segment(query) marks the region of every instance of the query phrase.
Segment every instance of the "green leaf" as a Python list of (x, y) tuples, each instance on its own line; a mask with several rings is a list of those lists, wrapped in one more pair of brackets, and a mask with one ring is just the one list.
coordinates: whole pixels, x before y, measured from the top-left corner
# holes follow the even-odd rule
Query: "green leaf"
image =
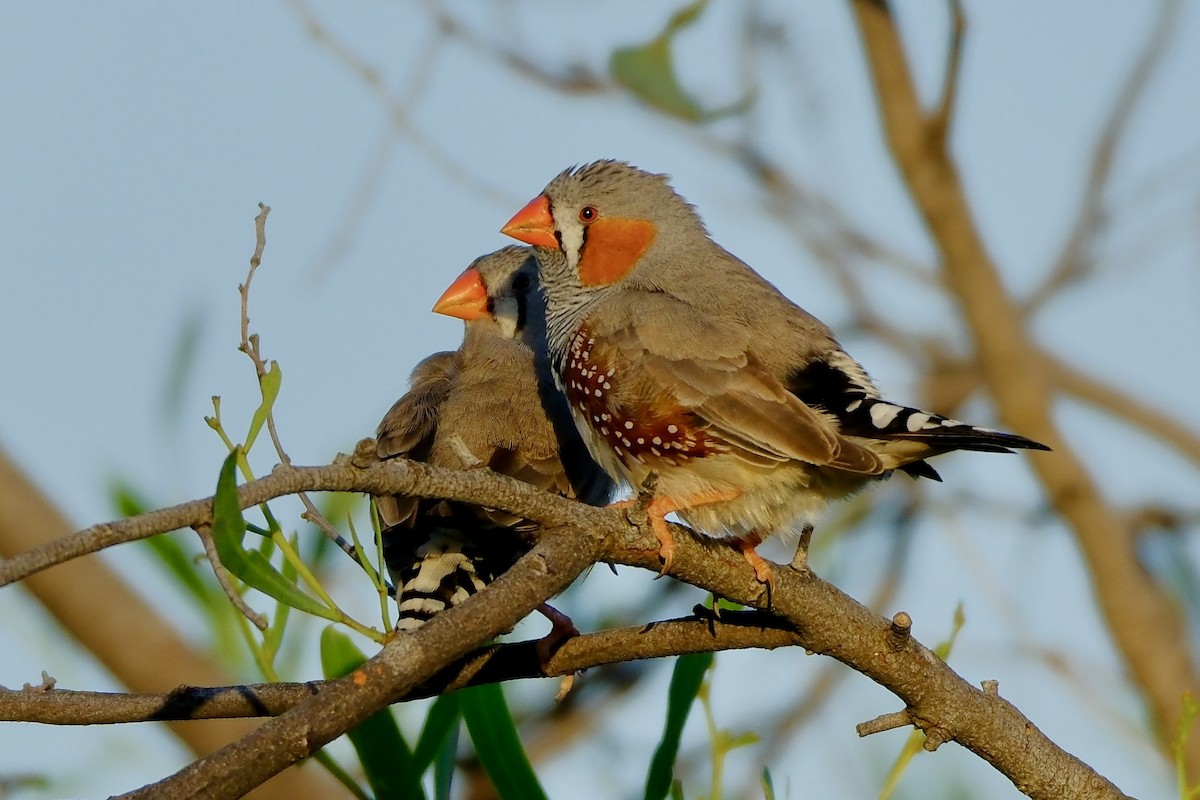
[(761, 783), (764, 795), (764, 800), (775, 800), (775, 793), (772, 776), (768, 767), (764, 766), (761, 777)]
[(934, 648), (934, 652), (944, 661), (947, 660), (952, 650), (958, 635), (965, 623), (965, 617), (963, 604), (960, 600), (955, 609), (952, 621), (952, 630), (946, 639), (941, 642)]
[(747, 731), (728, 739), (724, 744), (725, 751), (729, 752), (737, 749), (755, 744), (761, 741), (761, 737), (756, 733), (752, 731)]
[(669, 688), (667, 715), (662, 736), (653, 756), (647, 776), (644, 796), (646, 800), (662, 800), (670, 790), (674, 766), (684, 725), (696, 697), (700, 690), (704, 675), (713, 662), (713, 653), (696, 653), (677, 657)]
[(545, 800), (546, 795), (537, 778), (521, 743), (500, 684), (486, 684), (460, 690), (459, 695), (463, 718), (478, 757), (502, 800)]
[(329, 619), (338, 619), (337, 614), (303, 592), (292, 582), (283, 577), (260, 552), (243, 548), (242, 539), (246, 528), (238, 499), (236, 487), (236, 472), (240, 448), (235, 448), (226, 459), (222, 467), (214, 497), (212, 534), (220, 561), (230, 572), (248, 585), (281, 602), (303, 611)]
[(1188, 800), (1200, 796), (1200, 784), (1191, 787), (1186, 764), (1187, 746), (1191, 731), (1200, 712), (1200, 707), (1189, 691), (1182, 695), (1182, 711), (1172, 743), (1176, 769), (1177, 787), (1178, 795), (1181, 800)]
[(457, 728), (462, 716), (461, 708), (457, 694), (453, 694), (439, 696), (430, 707), (414, 750), (414, 767), (421, 775), (432, 764), (453, 734), (457, 733)]
[[(186, 591), (207, 608), (211, 608), (218, 595), (223, 601), (223, 596), (215, 586), (205, 582), (196, 566), (193, 554), (187, 551), (179, 537), (172, 532), (140, 540), (143, 546), (147, 547)], [(143, 513), (152, 506), (126, 481), (117, 478), (109, 488), (109, 499), (121, 517), (132, 517)]]
[[(423, 800), (424, 794), (420, 784), (421, 771), (415, 769), (412, 754), (398, 726), (390, 708), (385, 707), (347, 733), (377, 800)], [(320, 648), (323, 671), (326, 679), (331, 680), (343, 677), (366, 661), (365, 655), (355, 646), (350, 637), (329, 625), (321, 632)]]
[(282, 379), (281, 369), (276, 361), (271, 361), (266, 372), (260, 380), (260, 388), (262, 396), (262, 402), (253, 415), (250, 427), (243, 449), (248, 452), (251, 448), (267, 418), (279, 393)]
[(200, 342), (205, 329), (206, 317), (198, 307), (192, 307), (182, 319), (168, 364), (161, 400), (161, 408), (164, 418), (173, 426), (177, 426), (180, 421), (185, 399), (189, 393), (188, 388), (189, 380), (195, 368)]
[(461, 726), (456, 725), (451, 728), (450, 733), (437, 755), (434, 764), (434, 776), (435, 800), (450, 800), (454, 772), (456, 765), (458, 744)]
[(672, 47), (675, 36), (696, 21), (707, 7), (708, 0), (697, 0), (674, 13), (662, 32), (646, 44), (620, 48), (614, 51), (610, 59), (610, 72), (614, 80), (644, 102), (664, 113), (691, 122), (706, 122), (744, 112), (755, 101), (752, 93), (730, 106), (714, 109), (703, 109), (680, 84), (674, 64)]

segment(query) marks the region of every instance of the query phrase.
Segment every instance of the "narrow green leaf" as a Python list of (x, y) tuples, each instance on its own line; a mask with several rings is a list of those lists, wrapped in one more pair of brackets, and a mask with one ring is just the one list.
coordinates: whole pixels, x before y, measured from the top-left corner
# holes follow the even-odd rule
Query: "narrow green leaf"
[(703, 109), (680, 84), (674, 64), (672, 47), (675, 36), (698, 19), (707, 6), (707, 0), (697, 0), (674, 13), (661, 33), (646, 44), (619, 48), (610, 56), (610, 72), (614, 80), (647, 104), (666, 114), (691, 122), (704, 122), (744, 112), (755, 100), (752, 94), (729, 106), (715, 109)]
[(250, 426), (243, 449), (249, 451), (266, 421), (280, 390), (282, 375), (281, 369), (276, 361), (271, 361), (266, 372), (260, 380), (260, 387), (263, 401), (253, 414)]
[[(154, 555), (184, 589), (204, 606), (209, 608), (220, 591), (204, 581), (191, 554), (184, 547), (180, 538), (171, 532), (141, 540), (142, 546), (148, 547)], [(152, 506), (127, 481), (117, 478), (109, 488), (109, 500), (121, 517), (132, 517), (143, 513)]]
[(704, 674), (714, 661), (713, 653), (698, 653), (679, 656), (676, 661), (669, 688), (667, 713), (663, 734), (653, 756), (647, 776), (644, 796), (646, 800), (659, 800), (667, 796), (670, 789), (674, 766), (684, 725), (701, 686)]
[(546, 795), (535, 774), (522, 745), (500, 685), (487, 684), (460, 690), (459, 695), (463, 718), (478, 757), (502, 800), (545, 800)]
[(737, 749), (755, 744), (761, 741), (761, 737), (756, 733), (751, 730), (730, 738), (725, 742), (724, 747), (725, 751), (729, 752)]
[(240, 448), (235, 448), (223, 464), (214, 498), (212, 533), (220, 561), (230, 572), (250, 586), (281, 602), (303, 611), (329, 619), (337, 619), (336, 614), (302, 591), (282, 576), (259, 551), (245, 549), (241, 543), (246, 528), (238, 500), (236, 488), (236, 471)]
[(414, 749), (414, 769), (421, 775), (432, 764), (442, 750), (446, 742), (457, 730), (462, 714), (457, 693), (452, 694), (439, 696), (434, 702), (427, 713), (421, 733)]
[[(424, 794), (420, 784), (420, 771), (415, 770), (412, 754), (389, 707), (385, 707), (347, 733), (377, 800), (423, 800)], [(341, 678), (365, 662), (366, 658), (349, 637), (332, 626), (328, 626), (321, 632), (320, 643), (322, 666), (325, 677), (330, 680)]]
[(671, 800), (685, 800), (682, 782), (678, 780), (674, 780), (671, 785), (670, 792), (670, 796)]
[(1200, 795), (1200, 783), (1193, 787), (1189, 787), (1190, 782), (1186, 765), (1187, 745), (1193, 725), (1200, 714), (1200, 706), (1189, 692), (1185, 692), (1182, 697), (1182, 711), (1172, 743), (1175, 760), (1178, 794), (1181, 800), (1187, 800)]
[(958, 635), (965, 623), (965, 616), (963, 604), (960, 600), (955, 609), (952, 621), (952, 628), (948, 637), (938, 644), (934, 649), (935, 653), (944, 661), (948, 659), (955, 643)]
[(773, 784), (773, 780), (770, 772), (769, 767), (764, 766), (761, 777), (761, 783), (764, 795), (764, 800), (775, 800), (775, 792)]
[(183, 316), (172, 350), (163, 384), (161, 402), (161, 413), (170, 425), (175, 426), (179, 424), (184, 406), (184, 399), (189, 394), (188, 389), (190, 379), (195, 369), (199, 347), (207, 318), (198, 307), (194, 306)]
[(456, 724), (451, 729), (449, 734), (437, 755), (434, 764), (434, 776), (435, 800), (450, 800), (454, 773), (457, 761), (457, 752), (461, 726)]

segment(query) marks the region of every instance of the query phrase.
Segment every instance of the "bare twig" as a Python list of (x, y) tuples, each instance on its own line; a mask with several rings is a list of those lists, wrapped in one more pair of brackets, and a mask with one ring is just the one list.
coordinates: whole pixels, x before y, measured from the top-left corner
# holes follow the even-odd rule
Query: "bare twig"
[(909, 726), (914, 724), (914, 720), (908, 710), (885, 714), (868, 721), (856, 725), (856, 731), (859, 736), (863, 737), (878, 733)]
[[(774, 648), (797, 644), (798, 636), (785, 628), (748, 626), (739, 620), (721, 621), (679, 619), (582, 635), (568, 639), (550, 659), (541, 662), (535, 641), (496, 645), (469, 654), (395, 702), (418, 699), (474, 685), (521, 679), (564, 676), (609, 663), (747, 648)], [(215, 687), (180, 687), (165, 693), (123, 694), (64, 690), (38, 691), (0, 689), (0, 720), (62, 725), (116, 724), (133, 722), (276, 716), (320, 692), (328, 684), (327, 680), (298, 683), (276, 683)]]
[(1105, 197), (1118, 150), (1135, 118), (1134, 112), (1169, 48), (1178, 28), (1178, 20), (1184, 4), (1179, 0), (1160, 0), (1158, 13), (1152, 30), (1116, 96), (1095, 146), (1076, 216), (1062, 250), (1045, 278), (1022, 305), (1022, 312), (1027, 315), (1034, 314), (1063, 290), (1087, 276), (1093, 265), (1093, 258), (1088, 249), (1110, 220)]
[[(328, 466), (313, 467), (279, 466), (268, 476), (238, 487), (239, 505), (243, 509), (299, 491), (343, 491), (376, 494), (408, 494), (420, 497), (439, 497), (492, 507), (545, 524), (563, 524), (569, 521), (586, 525), (611, 512), (571, 502), (537, 489), (521, 481), (482, 470), (455, 471), (397, 458), (360, 469), (345, 459)], [(15, 582), (54, 565), (119, 544), (201, 524), (211, 524), (211, 497), (112, 522), (99, 524), (0, 561), (0, 587)]]
[(232, 582), (230, 574), (221, 562), (211, 532), (211, 527), (207, 522), (193, 526), (202, 543), (206, 558), (212, 568), (217, 581), (224, 593), (236, 610), (240, 613), (252, 624), (261, 631), (265, 632), (269, 626), (267, 618), (262, 614), (251, 609)]
[(953, 119), (954, 105), (957, 97), (966, 25), (966, 19), (960, 0), (949, 0), (948, 4), (951, 16), (950, 36), (944, 73), (941, 98), (938, 107), (930, 121), (931, 128), (944, 147)]
[(1133, 396), (1084, 373), (1067, 363), (1047, 353), (1046, 358), (1048, 375), (1061, 390), (1126, 422), (1140, 433), (1147, 434), (1189, 459), (1196, 467), (1200, 469), (1200, 434), (1186, 426), (1169, 414), (1152, 408)]
[[(241, 339), (239, 349), (249, 357), (254, 366), (260, 385), (270, 371), (261, 353), (261, 341), (258, 334), (249, 334), (249, 297), (252, 280), (261, 263), (266, 244), (265, 226), (271, 207), (259, 203), (260, 212), (255, 218), (256, 246), (249, 263), (249, 268), (245, 282), (238, 287), (241, 300), (241, 317), (240, 321)], [(297, 496), (306, 510), (302, 516), (320, 530), (361, 568), (369, 572), (353, 544), (346, 540), (319, 510), (305, 492), (297, 492)], [(277, 429), (272, 407), (266, 414), (266, 426), (276, 453), (282, 464), (292, 465), (291, 459), (283, 447)], [(264, 631), (265, 623), (259, 626), (253, 617), (247, 617)]]

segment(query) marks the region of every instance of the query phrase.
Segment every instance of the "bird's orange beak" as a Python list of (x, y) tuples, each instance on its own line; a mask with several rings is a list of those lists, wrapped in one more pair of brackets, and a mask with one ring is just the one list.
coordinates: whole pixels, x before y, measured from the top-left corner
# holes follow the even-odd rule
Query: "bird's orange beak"
[(478, 270), (472, 267), (466, 270), (448, 287), (435, 304), (432, 310), (437, 313), (470, 321), (488, 314), (488, 302), (487, 293)]
[(561, 249), (554, 228), (554, 222), (550, 212), (549, 200), (543, 193), (532, 200), (505, 224), (500, 232), (530, 245), (557, 249)]

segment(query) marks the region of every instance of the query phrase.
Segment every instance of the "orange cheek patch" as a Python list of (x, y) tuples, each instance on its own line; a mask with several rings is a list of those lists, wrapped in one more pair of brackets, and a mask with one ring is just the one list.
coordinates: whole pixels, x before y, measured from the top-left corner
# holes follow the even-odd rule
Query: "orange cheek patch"
[(601, 218), (588, 227), (585, 244), (579, 263), (579, 274), (582, 283), (587, 286), (607, 285), (619, 280), (629, 272), (652, 243), (656, 235), (656, 226), (647, 220), (619, 218)]

